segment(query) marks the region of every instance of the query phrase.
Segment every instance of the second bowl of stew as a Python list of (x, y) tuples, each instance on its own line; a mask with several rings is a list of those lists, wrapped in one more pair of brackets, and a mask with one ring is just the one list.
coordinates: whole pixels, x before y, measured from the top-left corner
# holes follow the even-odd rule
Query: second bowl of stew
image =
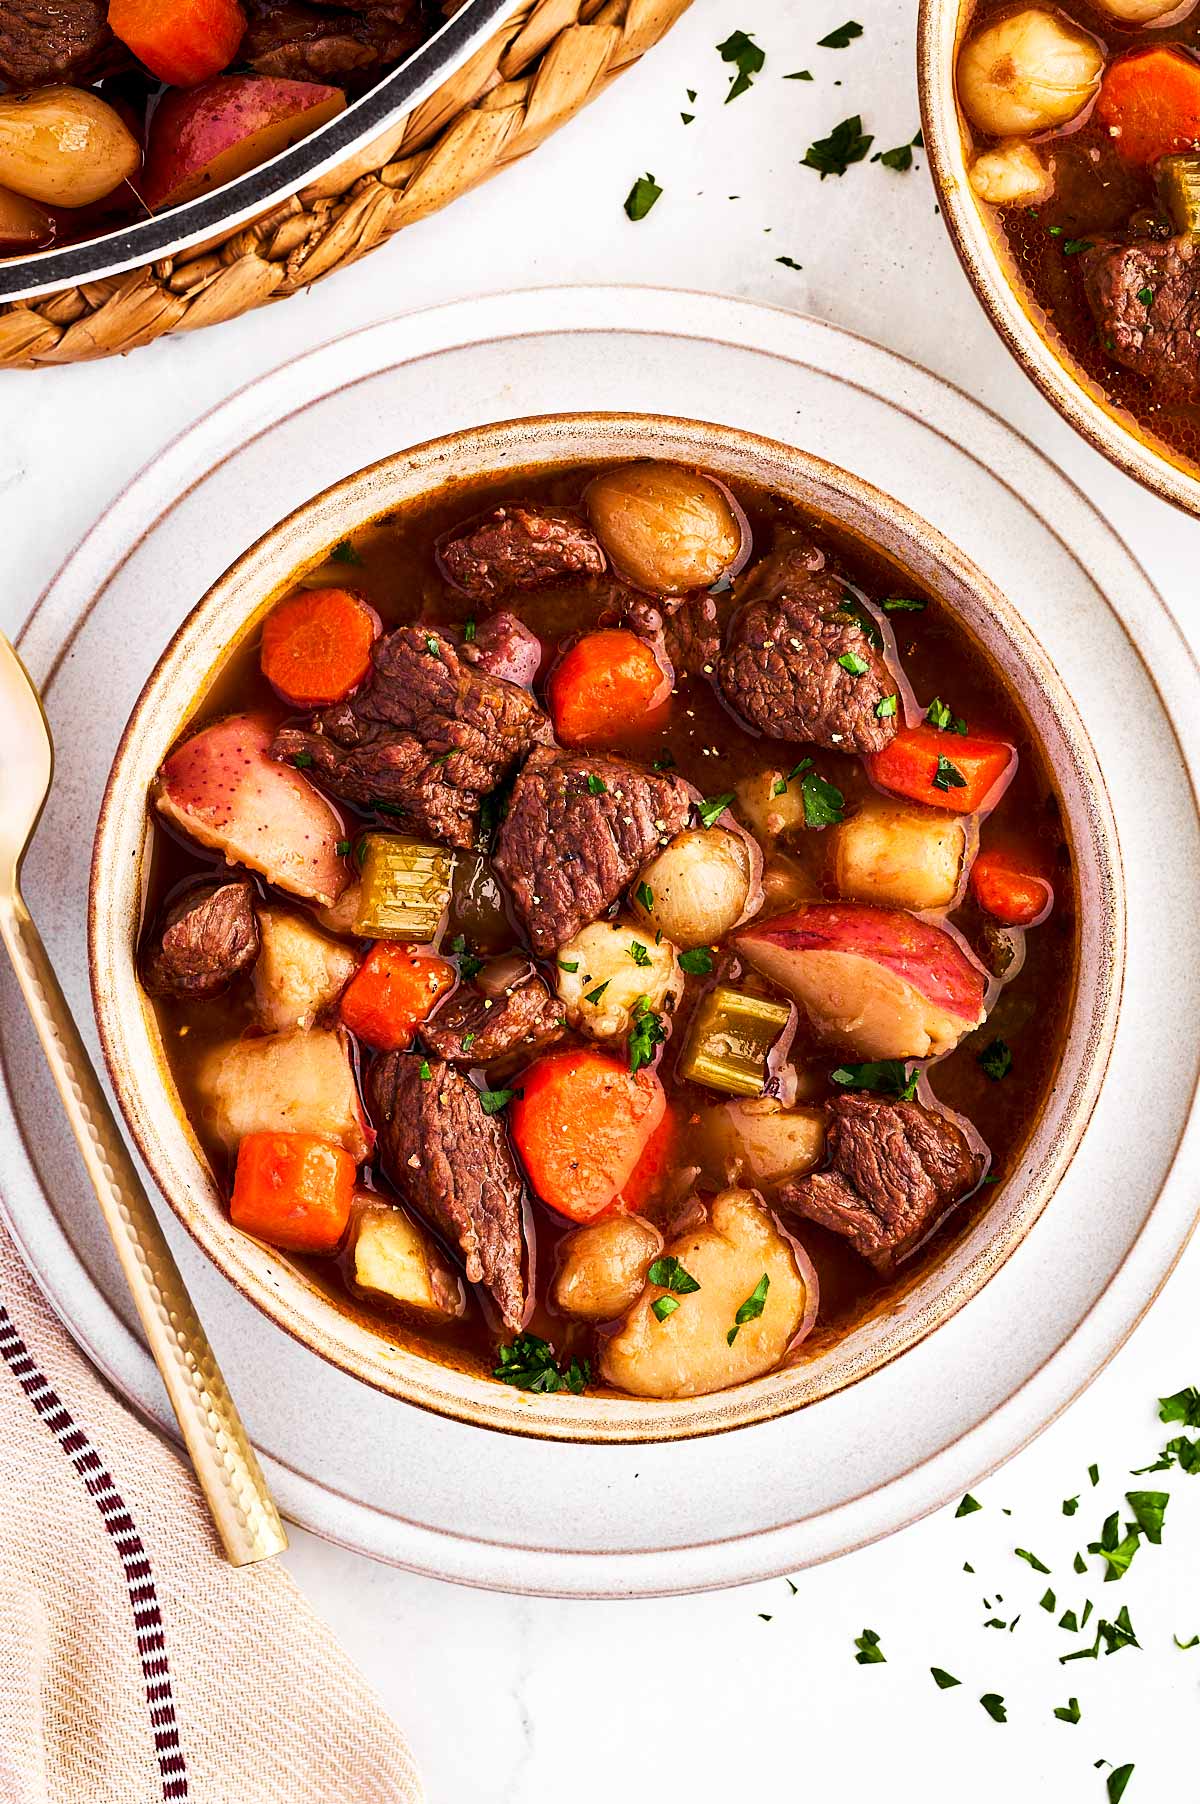
[(149, 679), (118, 751), (97, 834), (90, 913), (93, 992), (111, 1074), (129, 1123), (164, 1192), (203, 1247), (251, 1299), (317, 1352), (384, 1390), (472, 1422), (567, 1438), (650, 1438), (709, 1432), (776, 1415), (868, 1375), (960, 1308), (1029, 1232), (1071, 1154), (1102, 1081), (1120, 988), (1123, 916), (1114, 828), (1083, 726), (1018, 611), (930, 527), (850, 475), (787, 447), (707, 424), (621, 416), (571, 416), (484, 428), (398, 454), (321, 494), (250, 550), (189, 615)]
[(1048, 397), (1100, 450), (1164, 498), (1200, 514), (1200, 7), (1195, 0), (1072, 0), (1059, 5), (1021, 4), (1019, 0), (922, 0), (919, 53), (924, 130), (944, 216), (975, 290), (1004, 339)]

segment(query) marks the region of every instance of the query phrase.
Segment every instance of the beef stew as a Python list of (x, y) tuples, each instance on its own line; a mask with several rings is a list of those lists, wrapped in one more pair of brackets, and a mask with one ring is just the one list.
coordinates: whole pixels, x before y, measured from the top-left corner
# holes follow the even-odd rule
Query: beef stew
[(521, 471), (445, 490), (358, 530), (297, 581), (221, 673), (160, 771), (150, 800), (154, 853), (140, 955), (179, 1095), (240, 1226), (293, 1258), (345, 1307), (412, 1349), (529, 1390), (613, 1389), (636, 1397), (681, 1397), (722, 1389), (819, 1350), (898, 1298), (956, 1243), (1014, 1168), (1054, 1078), (1071, 1005), (1077, 951), (1075, 874), (1052, 773), (1006, 681), (946, 605), (886, 558), (768, 492), (671, 465)]

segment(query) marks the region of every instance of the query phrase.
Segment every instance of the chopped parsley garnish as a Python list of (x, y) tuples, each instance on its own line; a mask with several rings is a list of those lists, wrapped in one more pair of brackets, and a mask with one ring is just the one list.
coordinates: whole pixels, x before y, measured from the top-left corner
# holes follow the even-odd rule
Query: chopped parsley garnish
[(1119, 1804), (1127, 1788), (1128, 1782), (1134, 1771), (1134, 1763), (1127, 1763), (1115, 1769), (1108, 1775), (1107, 1784), (1107, 1789), (1109, 1804)]
[(1152, 304), (1155, 297), (1155, 292), (1153, 288), (1146, 286), (1137, 291), (1137, 299), (1141, 302), (1144, 307), (1149, 308)]
[(479, 1091), (480, 1104), (485, 1114), (494, 1115), (502, 1111), (513, 1098), (522, 1094), (519, 1090), (509, 1089)]
[(1200, 1645), (1200, 1634), (1195, 1634), (1187, 1641), (1181, 1641), (1177, 1635), (1173, 1636), (1173, 1640), (1177, 1648), (1182, 1651), (1188, 1651)]
[(1099, 1555), (1105, 1562), (1105, 1582), (1113, 1582), (1123, 1577), (1128, 1570), (1140, 1546), (1140, 1529), (1135, 1525), (1127, 1525), (1125, 1536), (1121, 1536), (1119, 1518), (1119, 1512), (1114, 1511), (1105, 1521), (1099, 1541), (1088, 1543), (1088, 1552)]
[(906, 143), (875, 154), (871, 160), (891, 170), (898, 172), (907, 172), (913, 168), (913, 149), (923, 148), (923, 136), (919, 130), (914, 139)]
[(605, 980), (593, 990), (585, 995), (584, 1001), (594, 1006), (598, 1004), (608, 986), (611, 980)]
[(1003, 1697), (999, 1694), (989, 1693), (981, 1696), (980, 1703), (992, 1720), (998, 1723), (1005, 1723), (1007, 1719), (1007, 1713)]
[(1192, 1439), (1185, 1436), (1176, 1436), (1161, 1451), (1157, 1461), (1145, 1468), (1138, 1469), (1138, 1474), (1169, 1470), (1175, 1464), (1186, 1474), (1193, 1475), (1200, 1471), (1200, 1439)]
[(458, 934), (451, 942), (451, 950), (458, 961), (460, 977), (470, 979), (482, 969), (484, 960), (468, 950), (464, 934)]
[(878, 623), (868, 608), (858, 597), (848, 590), (843, 590), (838, 613), (847, 616), (856, 623), (869, 643), (877, 650), (883, 650), (883, 637)]
[(852, 42), (863, 35), (863, 28), (858, 22), (850, 20), (832, 31), (825, 37), (818, 41), (818, 47), (833, 49), (847, 49)]
[(695, 115), (690, 113), (681, 112), (680, 117), (683, 124), (688, 125), (694, 121)]
[(988, 1078), (996, 1082), (1002, 1081), (1012, 1068), (1012, 1056), (1010, 1048), (1003, 1039), (996, 1036), (977, 1057), (977, 1062)]
[(567, 1390), (575, 1394), (581, 1393), (591, 1378), (588, 1360), (572, 1359), (565, 1369), (558, 1365), (553, 1348), (544, 1339), (529, 1333), (521, 1333), (509, 1344), (498, 1349), (499, 1364), (492, 1372), (494, 1377), (519, 1389), (545, 1393)]
[(1027, 1549), (1015, 1548), (1014, 1552), (1016, 1556), (1024, 1560), (1037, 1572), (1044, 1575), (1049, 1575), (1050, 1569), (1037, 1556)]
[(1073, 1564), (1073, 1570), (1080, 1575), (1084, 1575), (1087, 1571), (1087, 1567), (1082, 1555), (1077, 1552), (1074, 1557)]
[(637, 885), (635, 892), (635, 898), (639, 905), (648, 912), (652, 911), (654, 904), (654, 893), (648, 884), (643, 881)]
[(439, 641), (436, 636), (428, 633), (425, 637), (425, 646), (427, 654), (440, 660), (441, 656), (440, 645)]
[(880, 604), (884, 612), (915, 612), (924, 611), (927, 605), (926, 600), (913, 597), (889, 597), (883, 599)]
[(880, 1646), (880, 1638), (877, 1632), (869, 1628), (864, 1628), (861, 1634), (853, 1642), (858, 1651), (855, 1656), (856, 1663), (861, 1664), (886, 1663), (886, 1658)]
[(593, 795), (599, 795), (607, 792), (607, 787), (603, 779), (591, 772), (587, 778), (587, 788), (589, 793)]
[(932, 786), (947, 793), (951, 788), (966, 788), (967, 781), (960, 771), (945, 756), (939, 755), (936, 770), (931, 780)]
[(1095, 1488), (1099, 1483), (1099, 1469), (1098, 1465), (1093, 1463), (1088, 1469), (1088, 1473), (1091, 1484)]
[(700, 1290), (700, 1284), (686, 1269), (675, 1256), (667, 1255), (657, 1259), (651, 1264), (647, 1275), (650, 1283), (680, 1295), (691, 1294)]
[(680, 953), (679, 958), (680, 968), (688, 975), (702, 976), (710, 974), (715, 966), (710, 950), (703, 946), (686, 950)]
[(812, 760), (808, 758), (803, 758), (784, 776), (780, 776), (774, 783), (772, 792), (774, 796), (781, 796), (786, 793), (790, 782), (812, 766)]
[(936, 1685), (943, 1690), (961, 1685), (961, 1681), (943, 1669), (931, 1666), (930, 1671)]
[(800, 780), (806, 828), (815, 829), (840, 823), (843, 819), (844, 795), (836, 786), (823, 779), (814, 771), (807, 771)]
[(814, 79), (811, 70), (803, 69), (788, 74), (782, 79), (793, 80), (811, 81)]
[(1125, 1494), (1139, 1529), (1150, 1543), (1156, 1545), (1161, 1544), (1163, 1523), (1170, 1495), (1160, 1491), (1132, 1491)]
[(737, 73), (731, 80), (730, 87), (725, 100), (727, 104), (748, 90), (755, 75), (761, 72), (765, 62), (765, 53), (744, 30), (736, 30), (716, 48), (723, 61), (734, 65)]
[(856, 678), (866, 674), (870, 667), (867, 662), (856, 653), (852, 652), (847, 652), (838, 657), (837, 662), (840, 667)]
[(1065, 256), (1074, 256), (1093, 248), (1092, 241), (1085, 239), (1065, 239), (1061, 246), (1062, 251)]
[(711, 829), (734, 798), (734, 792), (726, 792), (719, 795), (705, 799), (695, 805), (696, 813), (702, 827), (706, 829)]
[(661, 196), (663, 190), (655, 181), (652, 174), (648, 173), (635, 181), (624, 203), (624, 209), (630, 221), (639, 222), (645, 218)]
[(559, 959), (557, 962), (559, 968), (570, 975), (578, 972), (580, 961)]
[(653, 962), (646, 946), (642, 942), (632, 941), (629, 948), (629, 955), (636, 966), (644, 968), (650, 966)]
[(968, 1492), (962, 1499), (955, 1512), (956, 1519), (963, 1517), (981, 1510), (983, 1506)]
[(1052, 1614), (1055, 1610), (1057, 1606), (1056, 1596), (1053, 1590), (1048, 1588), (1043, 1595), (1039, 1602), (1040, 1607)]
[(1078, 1495), (1071, 1498), (1063, 1500), (1061, 1508), (1064, 1516), (1069, 1517), (1074, 1516), (1078, 1509), (1080, 1500)]
[(294, 767), (300, 770), (304, 770), (310, 768), (314, 762), (312, 754), (302, 751), (294, 755), (291, 760)]
[(629, 1068), (632, 1074), (653, 1062), (655, 1048), (665, 1042), (666, 1034), (661, 1018), (649, 1005), (648, 998), (642, 995), (634, 1004), (633, 1024), (628, 1042)]
[(347, 856), (351, 850), (351, 841), (348, 839), (341, 839), (336, 842), (336, 852), (338, 856)]
[(882, 698), (875, 708), (875, 714), (877, 718), (884, 719), (896, 716), (898, 709), (898, 696), (895, 692)]
[(478, 1036), (474, 1031), (467, 1031), (462, 1038), (462, 1046), (464, 1051), (468, 1051)]
[(1170, 1396), (1159, 1400), (1159, 1418), (1163, 1423), (1178, 1422), (1189, 1428), (1200, 1428), (1200, 1392), (1194, 1387), (1188, 1387)]
[(333, 547), (329, 554), (329, 561), (345, 565), (361, 565), (363, 560), (349, 539), (344, 539)]
[(839, 123), (826, 138), (816, 140), (810, 145), (801, 161), (801, 165), (816, 170), (823, 182), (828, 175), (843, 176), (851, 165), (865, 159), (874, 140), (872, 134), (863, 133), (861, 117), (856, 114)]
[(968, 730), (966, 721), (960, 717), (956, 717), (940, 697), (935, 697), (926, 712), (925, 717), (926, 722), (940, 731), (953, 732), (961, 736), (966, 736)]
[(1082, 1719), (1078, 1701), (1075, 1697), (1071, 1697), (1067, 1705), (1055, 1707), (1053, 1711), (1054, 1718), (1070, 1724), (1076, 1724)]
[(680, 1308), (679, 1300), (673, 1296), (666, 1295), (656, 1299), (651, 1305), (652, 1312), (661, 1323)]
[(732, 1346), (741, 1327), (750, 1321), (759, 1318), (763, 1313), (770, 1281), (769, 1274), (764, 1272), (751, 1294), (739, 1307), (735, 1314), (734, 1325), (727, 1334), (727, 1344)]
[(672, 753), (667, 747), (655, 757), (652, 766), (653, 771), (659, 772), (674, 768), (675, 760)]
[(428, 1060), (422, 1060), (418, 1072), (419, 1078), (423, 1081), (430, 1081), (432, 1078), (432, 1071)]
[(473, 643), (476, 639), (477, 628), (474, 618), (467, 620), (464, 624), (462, 630), (462, 636), (464, 643)]
[[(864, 1090), (910, 1102), (915, 1096), (920, 1076), (920, 1066), (910, 1068), (905, 1060), (882, 1060), (853, 1065), (838, 1066), (830, 1075), (832, 1082), (846, 1089)], [(976, 1508), (981, 1507), (968, 1498), (963, 1500)], [(961, 1505), (957, 1514), (969, 1513)]]

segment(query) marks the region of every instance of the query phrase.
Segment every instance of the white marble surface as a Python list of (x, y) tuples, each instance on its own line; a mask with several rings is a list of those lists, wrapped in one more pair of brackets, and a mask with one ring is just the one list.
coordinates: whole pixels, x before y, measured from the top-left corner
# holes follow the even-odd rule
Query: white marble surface
[[(1200, 1655), (1171, 1645), (1200, 1631), (1200, 1484), (1176, 1478), (1164, 1548), (1145, 1547), (1119, 1587), (1074, 1577), (1069, 1561), (1122, 1498), (1131, 1467), (1147, 1463), (1161, 1445), (1152, 1399), (1200, 1377), (1200, 1337), (1191, 1295), (1200, 1277), (1200, 1247), (1192, 1247), (1147, 1321), (1087, 1395), (1039, 1441), (978, 1489), (985, 1511), (959, 1522), (946, 1512), (885, 1543), (804, 1575), (722, 1595), (630, 1604), (565, 1603), (470, 1593), (388, 1570), (297, 1533), (288, 1559), (296, 1578), (379, 1688), (418, 1751), (433, 1804), (539, 1804), (563, 1786), (575, 1804), (601, 1804), (624, 1782), (699, 1798), (888, 1795), (933, 1804), (1000, 1804), (1014, 1795), (1103, 1801), (1106, 1775), (1093, 1761), (1136, 1762), (1129, 1801), (1188, 1795)], [(667, 43), (534, 158), (306, 296), (216, 330), (160, 344), (126, 361), (0, 378), (0, 510), (7, 551), (0, 626), (12, 632), (66, 551), (123, 484), (169, 438), (233, 389), (289, 355), (385, 314), (487, 289), (596, 278), (726, 290), (829, 318), (912, 356), (1005, 414), (1064, 467), (1131, 542), (1196, 644), (1200, 525), (1171, 515), (1074, 439), (1010, 362), (970, 296), (938, 219), (921, 156), (908, 176), (866, 164), (822, 185), (798, 163), (810, 141), (856, 110), (881, 149), (912, 137), (917, 121), (912, 45), (917, 0), (698, 0)], [(1102, 1616), (1127, 1603), (1144, 1650), (1061, 1667), (1057, 1657), (1079, 1643), (1036, 1606), (1048, 1584), (1062, 1609), (1092, 1595)], [(723, 107), (727, 75), (713, 47), (735, 27), (755, 31), (769, 58), (751, 93)], [(651, 169), (666, 192), (646, 222), (630, 226), (620, 206), (635, 176)], [(843, 54), (814, 48), (853, 9), (862, 15), (866, 35)], [(856, 1666), (852, 1639), (867, 1625), (880, 1633), (887, 1664)], [(976, 1701), (993, 1690), (1006, 1698), (1009, 1722), (993, 1724)], [(1046, 1580), (1013, 1555), (1014, 1545), (1034, 1549), (1054, 1571)], [(1066, 1727), (1050, 1713), (1074, 1694), (1084, 1720)], [(937, 1691), (929, 1666), (956, 1673), (962, 1689)], [(1059, 1499), (1083, 1492), (1078, 1516), (1063, 1518)], [(1015, 1633), (982, 1627), (1020, 1611)], [(779, 79), (808, 66), (812, 84)], [(1085, 1469), (1102, 1467), (1094, 1493)]]

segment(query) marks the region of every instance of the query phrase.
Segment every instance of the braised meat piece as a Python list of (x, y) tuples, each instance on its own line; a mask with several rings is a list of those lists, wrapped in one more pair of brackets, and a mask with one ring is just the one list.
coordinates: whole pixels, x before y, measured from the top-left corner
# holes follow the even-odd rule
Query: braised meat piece
[(676, 677), (714, 676), (721, 648), (721, 633), (716, 604), (711, 596), (704, 592), (676, 599), (666, 599), (656, 604), (632, 594), (622, 597), (620, 603), (624, 620), (629, 627), (650, 642), (672, 668)]
[(829, 1168), (784, 1187), (777, 1200), (781, 1210), (795, 1212), (847, 1238), (852, 1246), (881, 1273), (888, 1273), (931, 1230), (952, 1205), (976, 1187), (984, 1174), (985, 1162), (953, 1119), (913, 1101), (891, 1101), (868, 1095), (842, 1095), (828, 1103), (826, 1144)]
[(472, 640), (465, 640), (459, 651), (463, 659), (495, 677), (527, 687), (532, 684), (541, 664), (543, 652), (541, 643), (535, 634), (510, 612), (499, 612), (477, 623)]
[(402, 810), (414, 830), (459, 848), (470, 848), (477, 833), (481, 799), (502, 783), (534, 744), (548, 741), (551, 726), (528, 690), (465, 664), (451, 640), (427, 627), (411, 626), (398, 629), (376, 643), (370, 681), (349, 700), (316, 714), (309, 728), (284, 728), (275, 738), (271, 755), (282, 761), (311, 759), (313, 776), (335, 795), (363, 805), (383, 803)]
[(1079, 257), (1086, 295), (1097, 324), (1100, 341), (1112, 357), (1161, 392), (1193, 399), (1200, 397), (1200, 240), (1189, 235), (1162, 240), (1140, 240), (1127, 244), (1101, 240)]
[(522, 1227), (522, 1184), (499, 1118), (485, 1114), (474, 1086), (448, 1063), (393, 1052), (373, 1062), (367, 1080), (367, 1101), (378, 1135), (383, 1168), (391, 1183), (462, 1253), (468, 1280), (485, 1286), (495, 1300), (507, 1329), (520, 1328), (525, 1307)]
[(0, 0), (0, 79), (19, 89), (32, 89), (55, 83), (77, 84), (127, 66), (131, 60), (128, 53), (107, 27), (107, 0)]
[(606, 911), (650, 856), (685, 826), (693, 799), (691, 788), (677, 776), (647, 772), (618, 758), (558, 752), (540, 748), (532, 753), (519, 774), (497, 844), (493, 863), (508, 884), (532, 945), (539, 954), (547, 954)]
[(574, 576), (597, 576), (605, 572), (606, 560), (599, 543), (580, 515), (569, 510), (506, 504), (454, 530), (439, 543), (438, 554), (444, 574), (451, 583), (472, 598), (484, 601)]
[(564, 1008), (538, 976), (533, 974), (493, 999), (470, 985), (457, 990), (420, 1029), (423, 1040), (439, 1057), (453, 1064), (482, 1065), (518, 1050), (531, 1055), (562, 1038), (565, 1027)]
[(816, 547), (797, 543), (762, 560), (744, 586), (717, 673), (727, 702), (745, 719), (771, 738), (811, 743), (860, 755), (881, 751), (896, 734), (898, 713), (879, 718), (879, 703), (896, 692), (897, 684), (854, 613), (846, 605), (855, 600)]
[(260, 934), (253, 905), (254, 891), (250, 881), (240, 880), (194, 887), (170, 907), (154, 931), (143, 957), (143, 983), (150, 995), (189, 999), (208, 999), (225, 991), (239, 974), (254, 965), (260, 952)]
[(422, 40), (427, 30), (421, 5), (412, 0), (374, 6), (363, 0), (352, 10), (344, 10), (342, 0), (329, 0), (328, 5), (310, 5), (304, 0), (251, 0), (250, 20), (238, 57), (260, 73), (293, 80), (338, 81), (348, 75), (372, 74), (404, 59)]

